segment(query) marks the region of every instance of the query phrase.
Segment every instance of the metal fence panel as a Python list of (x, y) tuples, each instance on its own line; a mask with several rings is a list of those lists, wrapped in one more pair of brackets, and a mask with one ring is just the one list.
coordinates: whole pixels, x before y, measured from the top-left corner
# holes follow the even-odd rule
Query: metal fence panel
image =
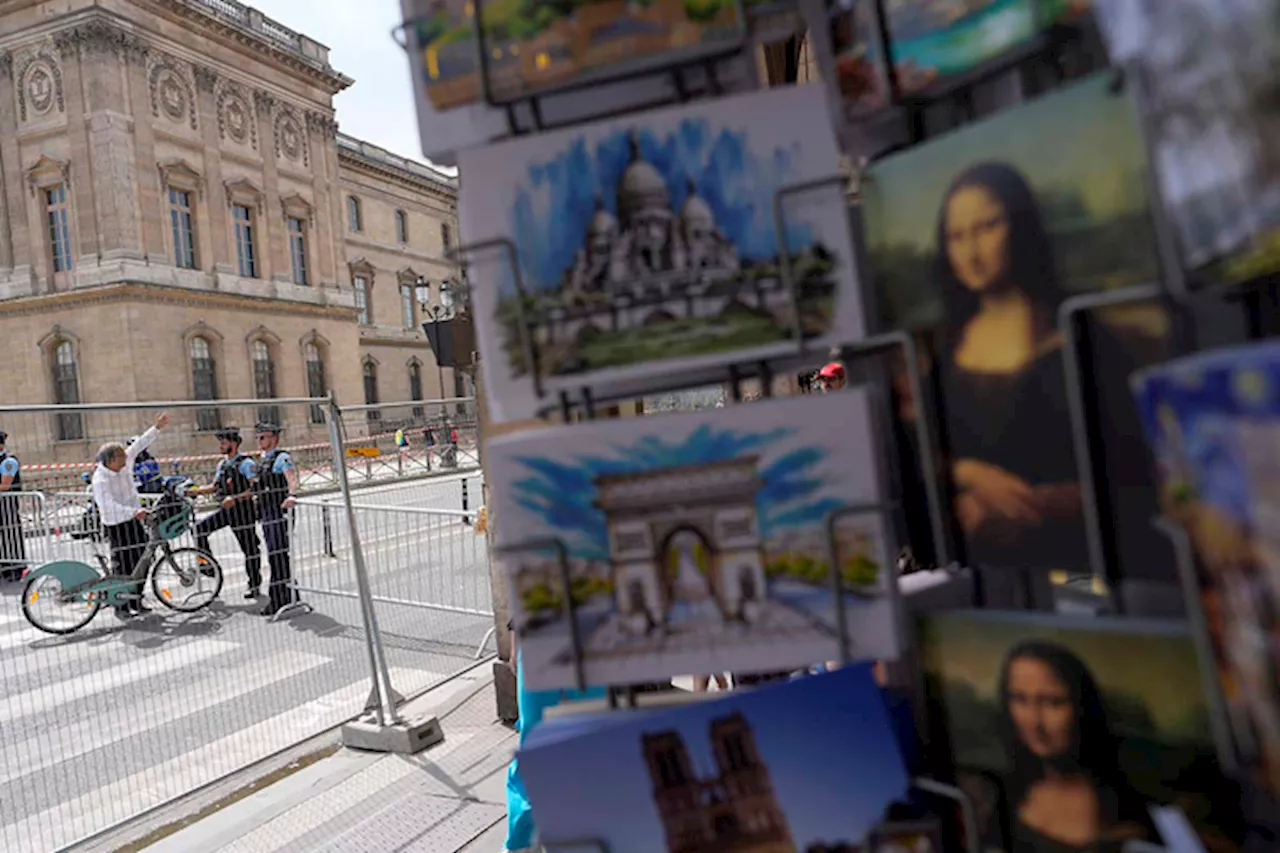
[[(106, 607), (84, 628), (68, 636), (45, 635), (28, 624), (21, 611), (23, 585), (0, 582), (0, 731), (0, 849), (17, 853), (60, 849), (133, 818), (354, 716), (365, 707), (372, 682), (360, 601), (348, 596), (301, 593), (311, 609), (272, 619), (257, 614), (266, 601), (250, 593), (249, 564), (239, 542), (258, 545), (262, 592), (267, 592), (271, 544), (260, 521), (233, 520), (208, 536), (209, 549), (225, 570), (225, 586), (210, 608), (188, 615), (161, 607), (148, 583), (145, 601), (151, 612), (122, 620)], [(89, 501), (81, 478), (100, 442), (140, 435), (160, 411), (152, 403), (72, 409), (0, 407), (0, 424), (9, 434), (9, 450), (22, 459), (24, 492), (18, 493), (27, 564), (74, 558), (93, 565), (110, 551), (85, 516)], [(432, 522), (399, 522), (418, 515), (397, 512), (358, 518), (375, 589), (406, 596), (489, 606), (462, 559), (442, 556), (455, 544)], [(469, 665), (492, 619), (444, 609), (424, 620), (422, 609), (387, 605), (385, 651), (389, 680), (401, 694), (420, 693)], [(333, 447), (328, 439), (326, 400), (273, 400), (265, 414), (262, 401), (217, 401), (218, 424), (240, 424), (246, 449), (256, 444), (252, 424), (268, 413), (285, 426), (281, 445), (295, 452), (305, 487), (334, 480)], [(325, 509), (306, 498), (295, 511), (288, 546), (294, 576), (302, 587), (355, 589), (341, 496), (325, 528)], [(210, 481), (218, 450), (205, 403), (168, 404), (174, 420), (150, 449), (167, 475), (177, 466), (202, 484)], [(357, 493), (391, 506), (442, 500), (449, 510), (461, 503), (461, 476), (450, 474), (439, 479), (377, 481)], [(394, 430), (370, 429), (368, 416), (343, 414), (344, 428), (367, 446), (394, 445)], [(198, 538), (189, 532), (173, 542), (174, 547), (194, 546)], [(207, 498), (196, 515), (203, 521), (217, 509)], [(430, 573), (461, 571), (448, 582)], [(361, 458), (345, 460), (354, 477)], [(488, 568), (476, 565), (487, 587)]]

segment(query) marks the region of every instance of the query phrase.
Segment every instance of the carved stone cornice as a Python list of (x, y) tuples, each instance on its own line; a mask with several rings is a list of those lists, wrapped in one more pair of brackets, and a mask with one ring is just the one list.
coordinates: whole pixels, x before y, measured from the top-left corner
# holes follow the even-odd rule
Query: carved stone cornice
[(54, 43), (63, 59), (72, 56), (82, 49), (87, 53), (99, 53), (114, 54), (122, 60), (142, 58), (148, 51), (150, 46), (135, 33), (101, 16), (95, 16), (54, 33), (53, 37)]
[(305, 116), (307, 127), (309, 131), (329, 139), (336, 139), (338, 131), (338, 123), (333, 117), (316, 111), (307, 111)]
[(199, 64), (194, 64), (193, 71), (197, 87), (201, 92), (208, 93), (213, 93), (219, 79), (219, 74), (215, 69)]
[(355, 81), (324, 63), (306, 58), (299, 53), (277, 43), (272, 38), (261, 35), (243, 26), (220, 18), (188, 0), (152, 0), (153, 5), (158, 6), (189, 29), (202, 29), (226, 40), (245, 47), (255, 54), (264, 54), (274, 61), (319, 84), (332, 94), (336, 94), (351, 86)]
[(86, 306), (116, 304), (130, 301), (151, 304), (244, 310), (258, 316), (325, 317), (347, 321), (355, 321), (356, 311), (350, 307), (286, 301), (280, 299), (222, 292), (190, 289), (165, 285), (130, 282), (104, 285), (3, 301), (6, 317), (23, 316), (47, 316), (50, 310)]
[(7, 79), (12, 77), (13, 59), (11, 52), (4, 50), (0, 50), (0, 79)]
[(256, 109), (259, 115), (266, 117), (271, 115), (279, 103), (275, 97), (269, 93), (259, 90), (255, 90), (253, 94), (253, 101)]

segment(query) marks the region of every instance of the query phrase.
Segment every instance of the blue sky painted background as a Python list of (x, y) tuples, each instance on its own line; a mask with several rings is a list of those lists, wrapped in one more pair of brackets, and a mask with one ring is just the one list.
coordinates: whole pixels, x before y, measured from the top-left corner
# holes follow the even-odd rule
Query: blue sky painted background
[(888, 804), (904, 795), (906, 774), (884, 703), (866, 665), (741, 693), (652, 714), (584, 736), (521, 754), (520, 765), (542, 833), (559, 838), (605, 837), (613, 853), (652, 853), (666, 849), (642, 749), (642, 733), (677, 729), (684, 738), (699, 777), (714, 775), (709, 733), (712, 720), (740, 710), (748, 719), (799, 851), (818, 841), (859, 841)]
[(637, 472), (672, 466), (722, 461), (745, 455), (760, 455), (759, 472), (764, 482), (756, 500), (761, 533), (767, 538), (791, 528), (818, 523), (832, 510), (844, 505), (831, 489), (838, 489), (839, 471), (822, 472), (829, 455), (823, 448), (795, 440), (799, 429), (783, 427), (759, 431), (714, 427), (704, 423), (684, 435), (653, 432), (632, 442), (613, 445), (607, 454), (584, 454), (563, 462), (543, 456), (518, 456), (515, 460), (529, 475), (514, 482), (516, 504), (561, 535), (573, 556), (591, 559), (607, 559), (608, 547), (604, 513), (592, 506), (597, 494), (591, 481), (601, 475)]
[[(1193, 486), (1201, 499), (1238, 521), (1250, 521), (1250, 501), (1245, 473), (1248, 463), (1236, 437), (1235, 422), (1242, 416), (1262, 416), (1280, 423), (1280, 347), (1271, 345), (1268, 353), (1241, 348), (1235, 353), (1216, 353), (1208, 357), (1173, 363), (1168, 369), (1149, 372), (1138, 388), (1138, 407), (1149, 437), (1164, 442), (1158, 423), (1158, 409), (1167, 403), (1179, 425), (1184, 449), (1194, 476)], [(1241, 395), (1239, 386), (1246, 373), (1252, 374), (1255, 385), (1260, 382), (1260, 395), (1250, 399)], [(1157, 448), (1158, 455), (1164, 459), (1170, 451), (1163, 446)]]
[[(752, 260), (770, 259), (779, 255), (773, 211), (773, 191), (797, 180), (800, 143), (759, 152), (753, 150), (749, 132), (714, 127), (706, 118), (685, 118), (671, 132), (639, 128), (641, 156), (663, 176), (676, 212), (687, 198), (687, 182), (692, 178), (700, 194), (710, 206), (724, 235), (734, 243), (741, 258)], [(519, 254), (525, 286), (534, 292), (557, 286), (582, 244), (599, 195), (607, 210), (617, 215), (616, 187), (630, 160), (630, 127), (624, 126), (590, 143), (584, 135), (575, 136), (560, 153), (527, 166), (527, 185), (517, 188), (511, 210), (511, 232)], [(792, 212), (786, 237), (793, 251), (812, 244), (814, 231)]]

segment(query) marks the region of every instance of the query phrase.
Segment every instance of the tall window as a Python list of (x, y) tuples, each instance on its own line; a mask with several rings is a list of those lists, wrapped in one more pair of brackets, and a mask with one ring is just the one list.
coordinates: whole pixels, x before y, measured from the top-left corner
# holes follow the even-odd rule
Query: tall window
[(302, 219), (295, 217), (287, 217), (287, 227), (292, 267), (292, 280), (296, 285), (308, 285), (308, 277), (306, 261), (306, 241), (305, 224)]
[[(192, 375), (193, 397), (197, 400), (217, 400), (216, 371), (209, 341), (203, 337), (193, 337), (189, 344), (189, 353)], [(215, 408), (201, 408), (196, 411), (197, 429), (206, 431), (219, 429), (221, 425), (219, 410)]]
[(50, 238), (51, 255), (54, 273), (72, 269), (72, 260), (69, 230), (69, 215), (67, 194), (65, 185), (45, 190), (45, 196)]
[[(377, 365), (371, 360), (365, 360), (363, 367), (363, 377), (365, 401), (366, 405), (376, 405), (379, 401), (378, 388)], [(369, 421), (378, 421), (381, 417), (381, 412), (375, 409), (371, 409), (366, 413)]]
[(402, 316), (402, 321), (404, 329), (413, 329), (415, 326), (415, 298), (413, 285), (409, 284), (401, 284), (400, 289)]
[(191, 192), (169, 188), (169, 199), (175, 264), (179, 267), (189, 269), (196, 269), (195, 241)]
[[(314, 343), (308, 343), (305, 348), (308, 396), (315, 398), (322, 397), (328, 393), (324, 362), (318, 346)], [(318, 405), (311, 405), (310, 410), (310, 419), (313, 424), (324, 424), (324, 412), (322, 407)]]
[(452, 244), (451, 233), (449, 225), (446, 223), (441, 223), (441, 236), (443, 251), (447, 253), (451, 250)]
[(371, 321), (369, 303), (369, 285), (368, 280), (365, 276), (355, 275), (353, 282), (355, 303), (358, 313), (358, 322), (362, 325), (370, 325)]
[(233, 213), (239, 276), (249, 278), (256, 278), (258, 274), (255, 253), (255, 241), (253, 217), (252, 211), (247, 205), (233, 205)]
[[(457, 368), (452, 369), (452, 375), (454, 387), (454, 397), (461, 398), (470, 396), (469, 390), (470, 378)], [(455, 405), (456, 411), (460, 414), (465, 414), (467, 409), (467, 403), (460, 402)]]
[[(62, 341), (56, 347), (54, 353), (54, 389), (55, 403), (62, 405), (72, 405), (81, 403), (78, 387), (77, 362), (74, 344), (69, 341)], [(85, 437), (82, 416), (77, 412), (57, 414), (56, 423), (57, 439), (63, 441), (81, 440)]]
[[(254, 390), (254, 394), (257, 399), (270, 399), (276, 397), (276, 383), (274, 365), (269, 345), (264, 340), (255, 340), (251, 347)], [(258, 419), (279, 424), (279, 407), (271, 405), (258, 407)]]
[[(423, 400), (422, 372), (421, 364), (416, 361), (408, 363), (410, 398), (415, 402)], [(424, 406), (417, 405), (412, 408), (412, 416), (416, 418), (421, 418), (424, 414)]]
[(349, 196), (347, 200), (347, 207), (349, 223), (349, 230), (354, 233), (362, 232), (362, 214), (360, 200), (353, 196)]
[(395, 218), (397, 239), (400, 244), (408, 244), (408, 227), (407, 214), (401, 210), (397, 210), (395, 214)]

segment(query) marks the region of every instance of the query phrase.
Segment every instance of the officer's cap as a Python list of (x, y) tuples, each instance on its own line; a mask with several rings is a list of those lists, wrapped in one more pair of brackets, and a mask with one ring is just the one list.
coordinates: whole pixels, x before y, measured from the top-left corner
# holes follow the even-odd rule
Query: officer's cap
[(226, 427), (215, 431), (215, 437), (219, 440), (226, 440), (239, 443), (243, 440), (237, 427)]
[(255, 431), (258, 435), (265, 434), (274, 434), (278, 435), (282, 430), (280, 426), (271, 422), (261, 421), (256, 424)]

